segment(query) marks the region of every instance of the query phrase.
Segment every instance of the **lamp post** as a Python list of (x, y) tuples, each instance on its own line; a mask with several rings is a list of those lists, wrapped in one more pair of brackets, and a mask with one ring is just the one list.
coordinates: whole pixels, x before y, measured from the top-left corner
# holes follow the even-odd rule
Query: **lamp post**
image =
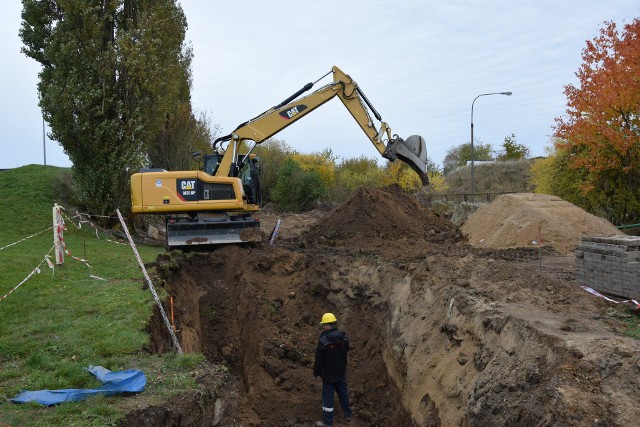
[(471, 196), (472, 200), (474, 199), (475, 189), (474, 163), (475, 162), (474, 141), (474, 137), (473, 132), (474, 128), (473, 123), (473, 112), (474, 104), (477, 99), (482, 96), (495, 95), (502, 95), (511, 96), (513, 92), (495, 92), (493, 93), (487, 93), (481, 94), (475, 97), (472, 103), (471, 112)]
[(42, 129), (43, 147), (44, 159), (44, 163), (45, 167), (47, 165), (46, 160), (46, 154), (45, 135), (45, 120), (43, 115), (42, 124)]

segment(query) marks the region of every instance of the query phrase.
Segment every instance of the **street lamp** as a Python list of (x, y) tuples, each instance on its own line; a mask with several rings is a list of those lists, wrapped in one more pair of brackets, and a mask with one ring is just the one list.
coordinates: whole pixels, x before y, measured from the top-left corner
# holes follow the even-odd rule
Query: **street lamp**
[(511, 96), (513, 92), (495, 92), (493, 93), (487, 93), (481, 94), (475, 97), (472, 103), (471, 112), (471, 196), (472, 200), (474, 199), (475, 189), (474, 163), (475, 161), (474, 143), (474, 139), (473, 130), (474, 130), (473, 123), (473, 112), (474, 104), (477, 99), (482, 96), (495, 95), (502, 95)]

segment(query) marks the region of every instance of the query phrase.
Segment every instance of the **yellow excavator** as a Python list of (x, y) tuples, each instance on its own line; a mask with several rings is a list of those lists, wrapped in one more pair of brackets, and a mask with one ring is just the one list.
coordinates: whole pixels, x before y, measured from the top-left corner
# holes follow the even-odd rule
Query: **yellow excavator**
[[(171, 248), (195, 245), (207, 245), (261, 241), (260, 222), (251, 216), (259, 211), (262, 202), (258, 158), (252, 151), (256, 146), (337, 96), (345, 106), (381, 155), (391, 161), (398, 159), (408, 164), (419, 176), (424, 186), (428, 185), (426, 144), (422, 136), (412, 135), (405, 140), (394, 134), (378, 113), (352, 78), (334, 65), (331, 71), (314, 82), (310, 83), (280, 103), (254, 118), (241, 124), (231, 133), (216, 139), (213, 143), (213, 152), (202, 157), (202, 170), (182, 171), (167, 171), (160, 169), (144, 169), (131, 176), (132, 213), (166, 215), (166, 247)], [(301, 96), (330, 73), (334, 80), (305, 96)], [(380, 124), (376, 129), (371, 113)]]

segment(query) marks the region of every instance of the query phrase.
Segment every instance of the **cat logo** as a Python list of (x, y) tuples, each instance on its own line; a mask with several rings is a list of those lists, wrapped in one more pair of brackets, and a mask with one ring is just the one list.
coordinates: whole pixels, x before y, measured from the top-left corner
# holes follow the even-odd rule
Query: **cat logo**
[(183, 180), (181, 183), (181, 187), (184, 193), (185, 190), (194, 190), (195, 188), (195, 180)]
[(192, 201), (197, 200), (197, 196), (196, 181), (198, 180), (192, 179), (177, 179), (176, 182), (176, 186), (177, 194), (179, 198), (185, 201)]
[(307, 106), (303, 104), (300, 104), (283, 111), (282, 110), (279, 114), (280, 116), (287, 120), (291, 119), (298, 114), (307, 109)]

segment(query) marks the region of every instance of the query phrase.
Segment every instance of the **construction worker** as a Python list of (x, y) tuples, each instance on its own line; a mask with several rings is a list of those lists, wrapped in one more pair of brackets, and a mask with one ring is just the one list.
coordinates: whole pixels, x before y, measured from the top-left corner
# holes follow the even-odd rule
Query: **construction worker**
[(337, 320), (334, 314), (326, 313), (322, 316), (321, 323), (323, 330), (320, 335), (316, 352), (313, 374), (314, 378), (319, 376), (323, 379), (322, 396), (322, 408), (323, 420), (316, 423), (316, 427), (333, 426), (334, 396), (336, 391), (346, 421), (352, 421), (352, 411), (349, 404), (348, 392), (346, 380), (347, 354), (350, 348), (347, 333), (337, 330)]

